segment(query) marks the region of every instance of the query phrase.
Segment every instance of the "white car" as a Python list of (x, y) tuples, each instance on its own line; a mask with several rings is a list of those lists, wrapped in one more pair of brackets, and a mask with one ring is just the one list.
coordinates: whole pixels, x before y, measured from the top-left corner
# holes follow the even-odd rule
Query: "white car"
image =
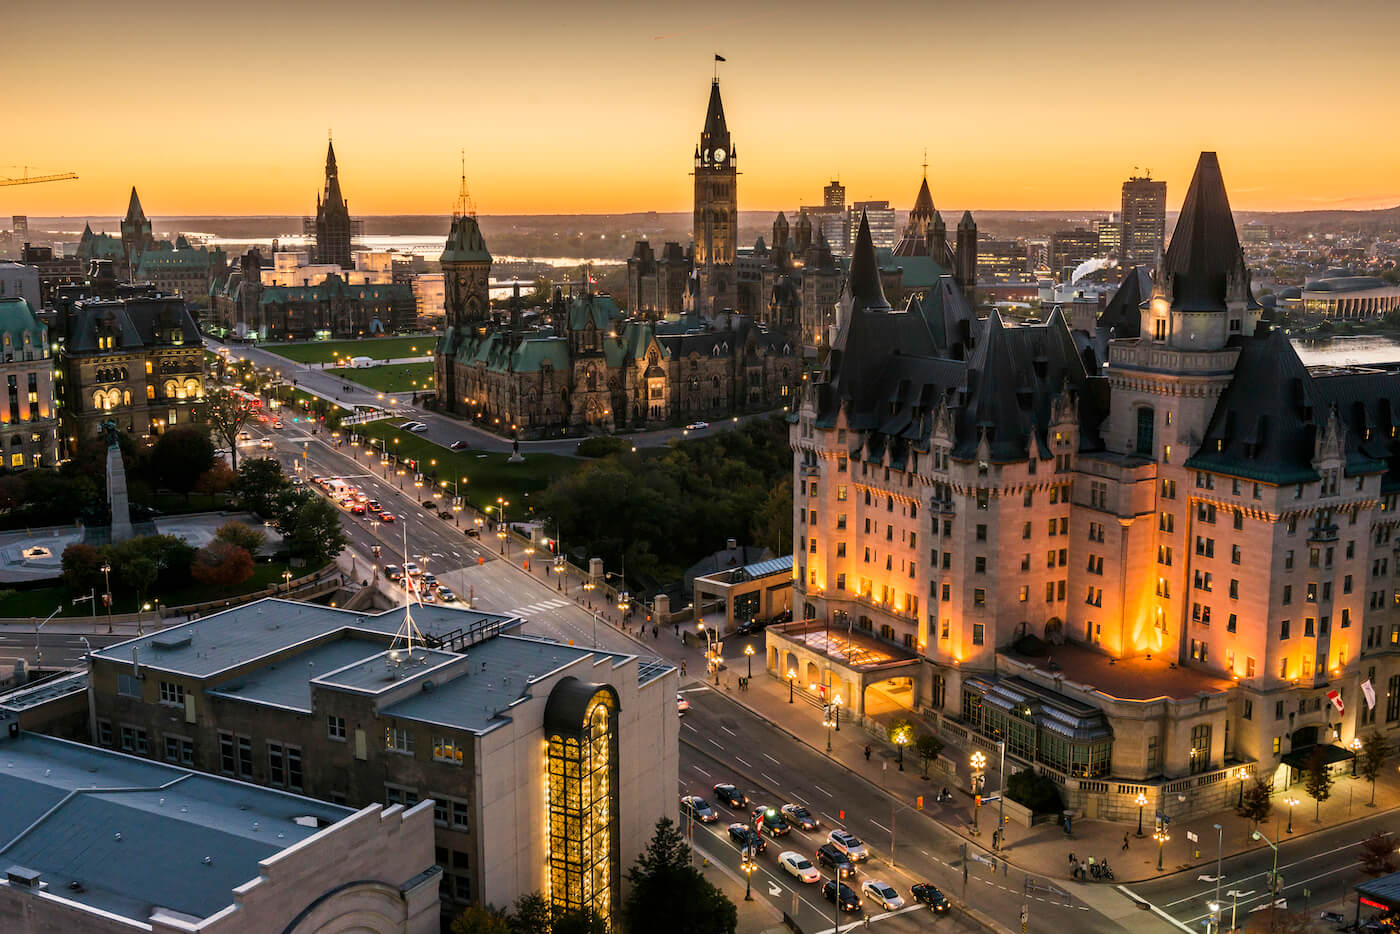
[(706, 429), (710, 426), (707, 422), (701, 421), (696, 421), (686, 425), (686, 430), (701, 430)]
[(881, 880), (871, 879), (865, 881), (862, 886), (862, 892), (888, 911), (892, 911), (901, 908), (905, 904), (903, 899), (892, 886)]
[(828, 835), (828, 841), (847, 856), (853, 862), (869, 859), (869, 849), (854, 835), (846, 831), (837, 829), (831, 831)]
[(690, 704), (683, 694), (677, 693), (677, 705), (678, 713), (684, 713), (690, 709)]
[(815, 883), (820, 881), (821, 876), (820, 872), (806, 856), (794, 851), (785, 851), (779, 855), (778, 863), (784, 870), (804, 883)]
[(400, 426), (401, 429), (416, 433), (427, 430), (426, 424), (415, 421), (411, 421)]
[(422, 572), (420, 567), (415, 562), (405, 562), (402, 567), (404, 574), (414, 577), (420, 576)]

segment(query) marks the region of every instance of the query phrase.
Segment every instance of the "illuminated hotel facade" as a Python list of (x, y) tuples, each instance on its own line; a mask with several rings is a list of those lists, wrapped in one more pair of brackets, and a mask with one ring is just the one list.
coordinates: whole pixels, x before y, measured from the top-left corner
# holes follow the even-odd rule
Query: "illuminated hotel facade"
[(934, 714), (947, 741), (972, 746), (1006, 742), (1008, 756), (1054, 777), (1070, 805), (1092, 816), (1132, 818), (1140, 793), (1165, 813), (1234, 804), (1242, 782), (1260, 774), (1282, 789), (1316, 745), (1333, 762), (1350, 758), (1356, 736), (1400, 730), (1400, 535), (1395, 534), (1400, 446), (1400, 376), (1358, 368), (1307, 371), (1284, 336), (1261, 325), (1215, 154), (1202, 154), (1173, 239), (1151, 281), (1132, 270), (1092, 332), (1072, 331), (1057, 309), (1044, 322), (1013, 326), (995, 315), (978, 321), (949, 287), (940, 301), (893, 310), (884, 299), (867, 234), (857, 249), (838, 313), (840, 329), (825, 370), (792, 416), (795, 622), (767, 630), (767, 667), (773, 675), (833, 697), (858, 716), (895, 702)]
[(562, 908), (587, 907), (608, 920), (618, 917), (624, 873), (644, 849), (660, 817), (677, 818), (678, 764), (677, 671), (668, 664), (521, 636), (516, 618), (436, 606), (413, 607), (415, 642), (405, 642), (404, 609), (368, 615), (269, 598), (92, 653), (89, 679), (95, 744), (360, 808), (371, 803), (408, 808), (432, 798), (444, 917), (456, 915), (465, 904), (504, 905), (535, 891)]

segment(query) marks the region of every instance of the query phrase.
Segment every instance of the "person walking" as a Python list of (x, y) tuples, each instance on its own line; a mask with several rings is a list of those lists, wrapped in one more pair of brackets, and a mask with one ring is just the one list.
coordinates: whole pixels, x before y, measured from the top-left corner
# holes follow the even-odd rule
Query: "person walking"
[(683, 677), (686, 675), (686, 661), (682, 658), (680, 665), (680, 672)]
[(872, 749), (868, 744), (864, 748), (864, 755), (866, 762), (870, 761)]
[(1123, 837), (1122, 850), (1126, 852), (1129, 848), (1129, 836), (1127, 832), (1125, 832)]

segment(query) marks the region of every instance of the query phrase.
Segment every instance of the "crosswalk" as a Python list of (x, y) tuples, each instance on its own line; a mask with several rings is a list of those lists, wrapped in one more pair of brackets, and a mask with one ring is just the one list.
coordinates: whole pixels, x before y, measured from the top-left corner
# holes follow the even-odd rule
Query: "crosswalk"
[(573, 601), (563, 598), (557, 598), (505, 611), (508, 615), (528, 618), (531, 614), (570, 605)]

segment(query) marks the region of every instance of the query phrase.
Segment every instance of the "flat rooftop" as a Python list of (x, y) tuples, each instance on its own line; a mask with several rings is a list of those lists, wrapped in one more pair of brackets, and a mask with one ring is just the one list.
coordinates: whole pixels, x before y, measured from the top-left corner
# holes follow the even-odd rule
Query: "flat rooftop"
[(300, 652), (247, 673), (210, 691), (211, 695), (253, 702), (311, 713), (311, 682), (320, 676), (362, 661), (386, 650), (388, 643), (384, 638), (371, 638), (351, 630), (341, 638), (311, 646)]
[(1236, 682), (1195, 669), (1174, 665), (1169, 657), (1160, 655), (1150, 660), (1145, 657), (1114, 659), (1071, 642), (1047, 648), (1048, 654), (1042, 657), (1025, 655), (1009, 650), (998, 652), (1000, 656), (1038, 671), (1044, 675), (1100, 692), (1116, 699), (1142, 701), (1166, 698), (1177, 700), (1193, 699), (1203, 693), (1210, 694), (1229, 691)]
[[(130, 663), (138, 657), (142, 667), (205, 679), (296, 646), (319, 640), (337, 631), (357, 629), (392, 636), (401, 628), (405, 610), (401, 607), (379, 613), (365, 613), (276, 598), (265, 598), (184, 624), (94, 651), (94, 658)], [(519, 624), (518, 618), (436, 605), (414, 606), (412, 616), (420, 632), (433, 639), (444, 639), (459, 630), (507, 628)]]
[(918, 662), (918, 656), (912, 651), (901, 649), (875, 637), (858, 628), (850, 628), (844, 623), (827, 627), (820, 621), (796, 621), (769, 627), (769, 631), (780, 633), (791, 642), (803, 644), (809, 649), (841, 663), (851, 670), (861, 671), (870, 670), (895, 663)]
[(233, 889), (259, 876), (259, 862), (354, 814), (351, 809), (131, 756), (30, 733), (0, 741), (0, 870), (19, 866), (39, 873), (50, 894), (143, 923), (160, 908), (203, 919), (233, 903)]

